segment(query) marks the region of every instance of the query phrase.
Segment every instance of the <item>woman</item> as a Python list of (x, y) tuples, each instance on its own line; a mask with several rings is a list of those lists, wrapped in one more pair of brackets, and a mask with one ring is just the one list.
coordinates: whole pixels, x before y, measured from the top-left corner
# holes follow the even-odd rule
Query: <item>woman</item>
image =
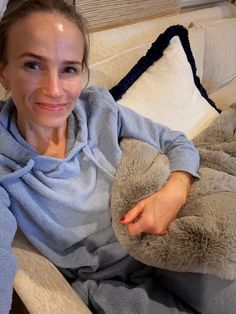
[(175, 311), (189, 311), (184, 302), (177, 300), (152, 277), (156, 270), (145, 266), (129, 257), (116, 240), (111, 225), (110, 196), (111, 187), (121, 156), (119, 140), (124, 137), (134, 137), (154, 145), (168, 155), (172, 172), (165, 186), (159, 191), (141, 201), (119, 221), (126, 224), (131, 237), (146, 232), (160, 235), (165, 233), (169, 225), (185, 202), (194, 177), (198, 177), (199, 155), (190, 141), (180, 132), (174, 132), (163, 126), (152, 122), (115, 103), (107, 91), (93, 87), (83, 90), (81, 76), (87, 68), (88, 44), (82, 17), (61, 0), (18, 0), (9, 2), (5, 13), (0, 23), (0, 79), (3, 86), (11, 93), (11, 97), (1, 105), (0, 120), (0, 254), (1, 258), (0, 271), (0, 313), (8, 313), (11, 305), (12, 283), (18, 264), (11, 252), (11, 245), (17, 226), (34, 245), (61, 270), (94, 313), (171, 313)]

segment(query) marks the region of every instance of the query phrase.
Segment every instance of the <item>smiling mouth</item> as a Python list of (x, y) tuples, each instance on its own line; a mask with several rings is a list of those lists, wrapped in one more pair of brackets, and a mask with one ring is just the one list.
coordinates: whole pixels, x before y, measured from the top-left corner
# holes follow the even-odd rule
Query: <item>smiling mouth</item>
[(67, 104), (65, 103), (61, 104), (57, 104), (43, 103), (37, 103), (38, 106), (40, 106), (40, 108), (45, 110), (55, 112), (64, 110)]

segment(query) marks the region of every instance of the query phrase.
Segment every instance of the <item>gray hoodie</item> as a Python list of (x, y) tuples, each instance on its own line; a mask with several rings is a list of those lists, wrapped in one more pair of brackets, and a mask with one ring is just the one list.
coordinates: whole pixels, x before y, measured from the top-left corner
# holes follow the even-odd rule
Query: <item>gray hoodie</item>
[(125, 252), (115, 238), (111, 225), (110, 196), (111, 187), (121, 156), (121, 150), (118, 144), (121, 138), (130, 137), (145, 141), (155, 146), (168, 155), (172, 171), (186, 171), (198, 178), (199, 157), (198, 153), (191, 142), (181, 133), (172, 131), (160, 124), (156, 124), (132, 111), (115, 103), (112, 97), (106, 90), (90, 87), (82, 93), (68, 121), (68, 137), (67, 154), (64, 159), (60, 159), (39, 155), (35, 148), (25, 141), (18, 132), (15, 121), (16, 113), (15, 107), (11, 99), (0, 106), (0, 282), (0, 314), (8, 313), (10, 308), (12, 291), (12, 283), (17, 267), (17, 262), (11, 252), (11, 245), (17, 226), (36, 247), (57, 266), (62, 269), (76, 269), (78, 275), (81, 269), (90, 269), (91, 274), (110, 267), (127, 256)]

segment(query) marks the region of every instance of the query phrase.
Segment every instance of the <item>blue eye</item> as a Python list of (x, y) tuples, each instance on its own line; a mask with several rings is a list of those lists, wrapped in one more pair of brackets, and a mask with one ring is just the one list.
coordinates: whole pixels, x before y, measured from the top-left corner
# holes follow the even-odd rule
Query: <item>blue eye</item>
[(24, 66), (27, 68), (34, 70), (41, 70), (41, 68), (38, 62), (34, 61), (28, 61), (24, 63)]

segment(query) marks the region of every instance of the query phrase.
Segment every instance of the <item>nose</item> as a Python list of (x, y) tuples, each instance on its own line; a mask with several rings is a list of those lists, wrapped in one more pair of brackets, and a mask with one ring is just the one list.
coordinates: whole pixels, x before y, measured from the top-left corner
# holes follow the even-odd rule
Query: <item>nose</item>
[(62, 83), (62, 81), (57, 71), (54, 71), (46, 73), (43, 79), (43, 95), (54, 99), (59, 99), (62, 95), (63, 88)]

